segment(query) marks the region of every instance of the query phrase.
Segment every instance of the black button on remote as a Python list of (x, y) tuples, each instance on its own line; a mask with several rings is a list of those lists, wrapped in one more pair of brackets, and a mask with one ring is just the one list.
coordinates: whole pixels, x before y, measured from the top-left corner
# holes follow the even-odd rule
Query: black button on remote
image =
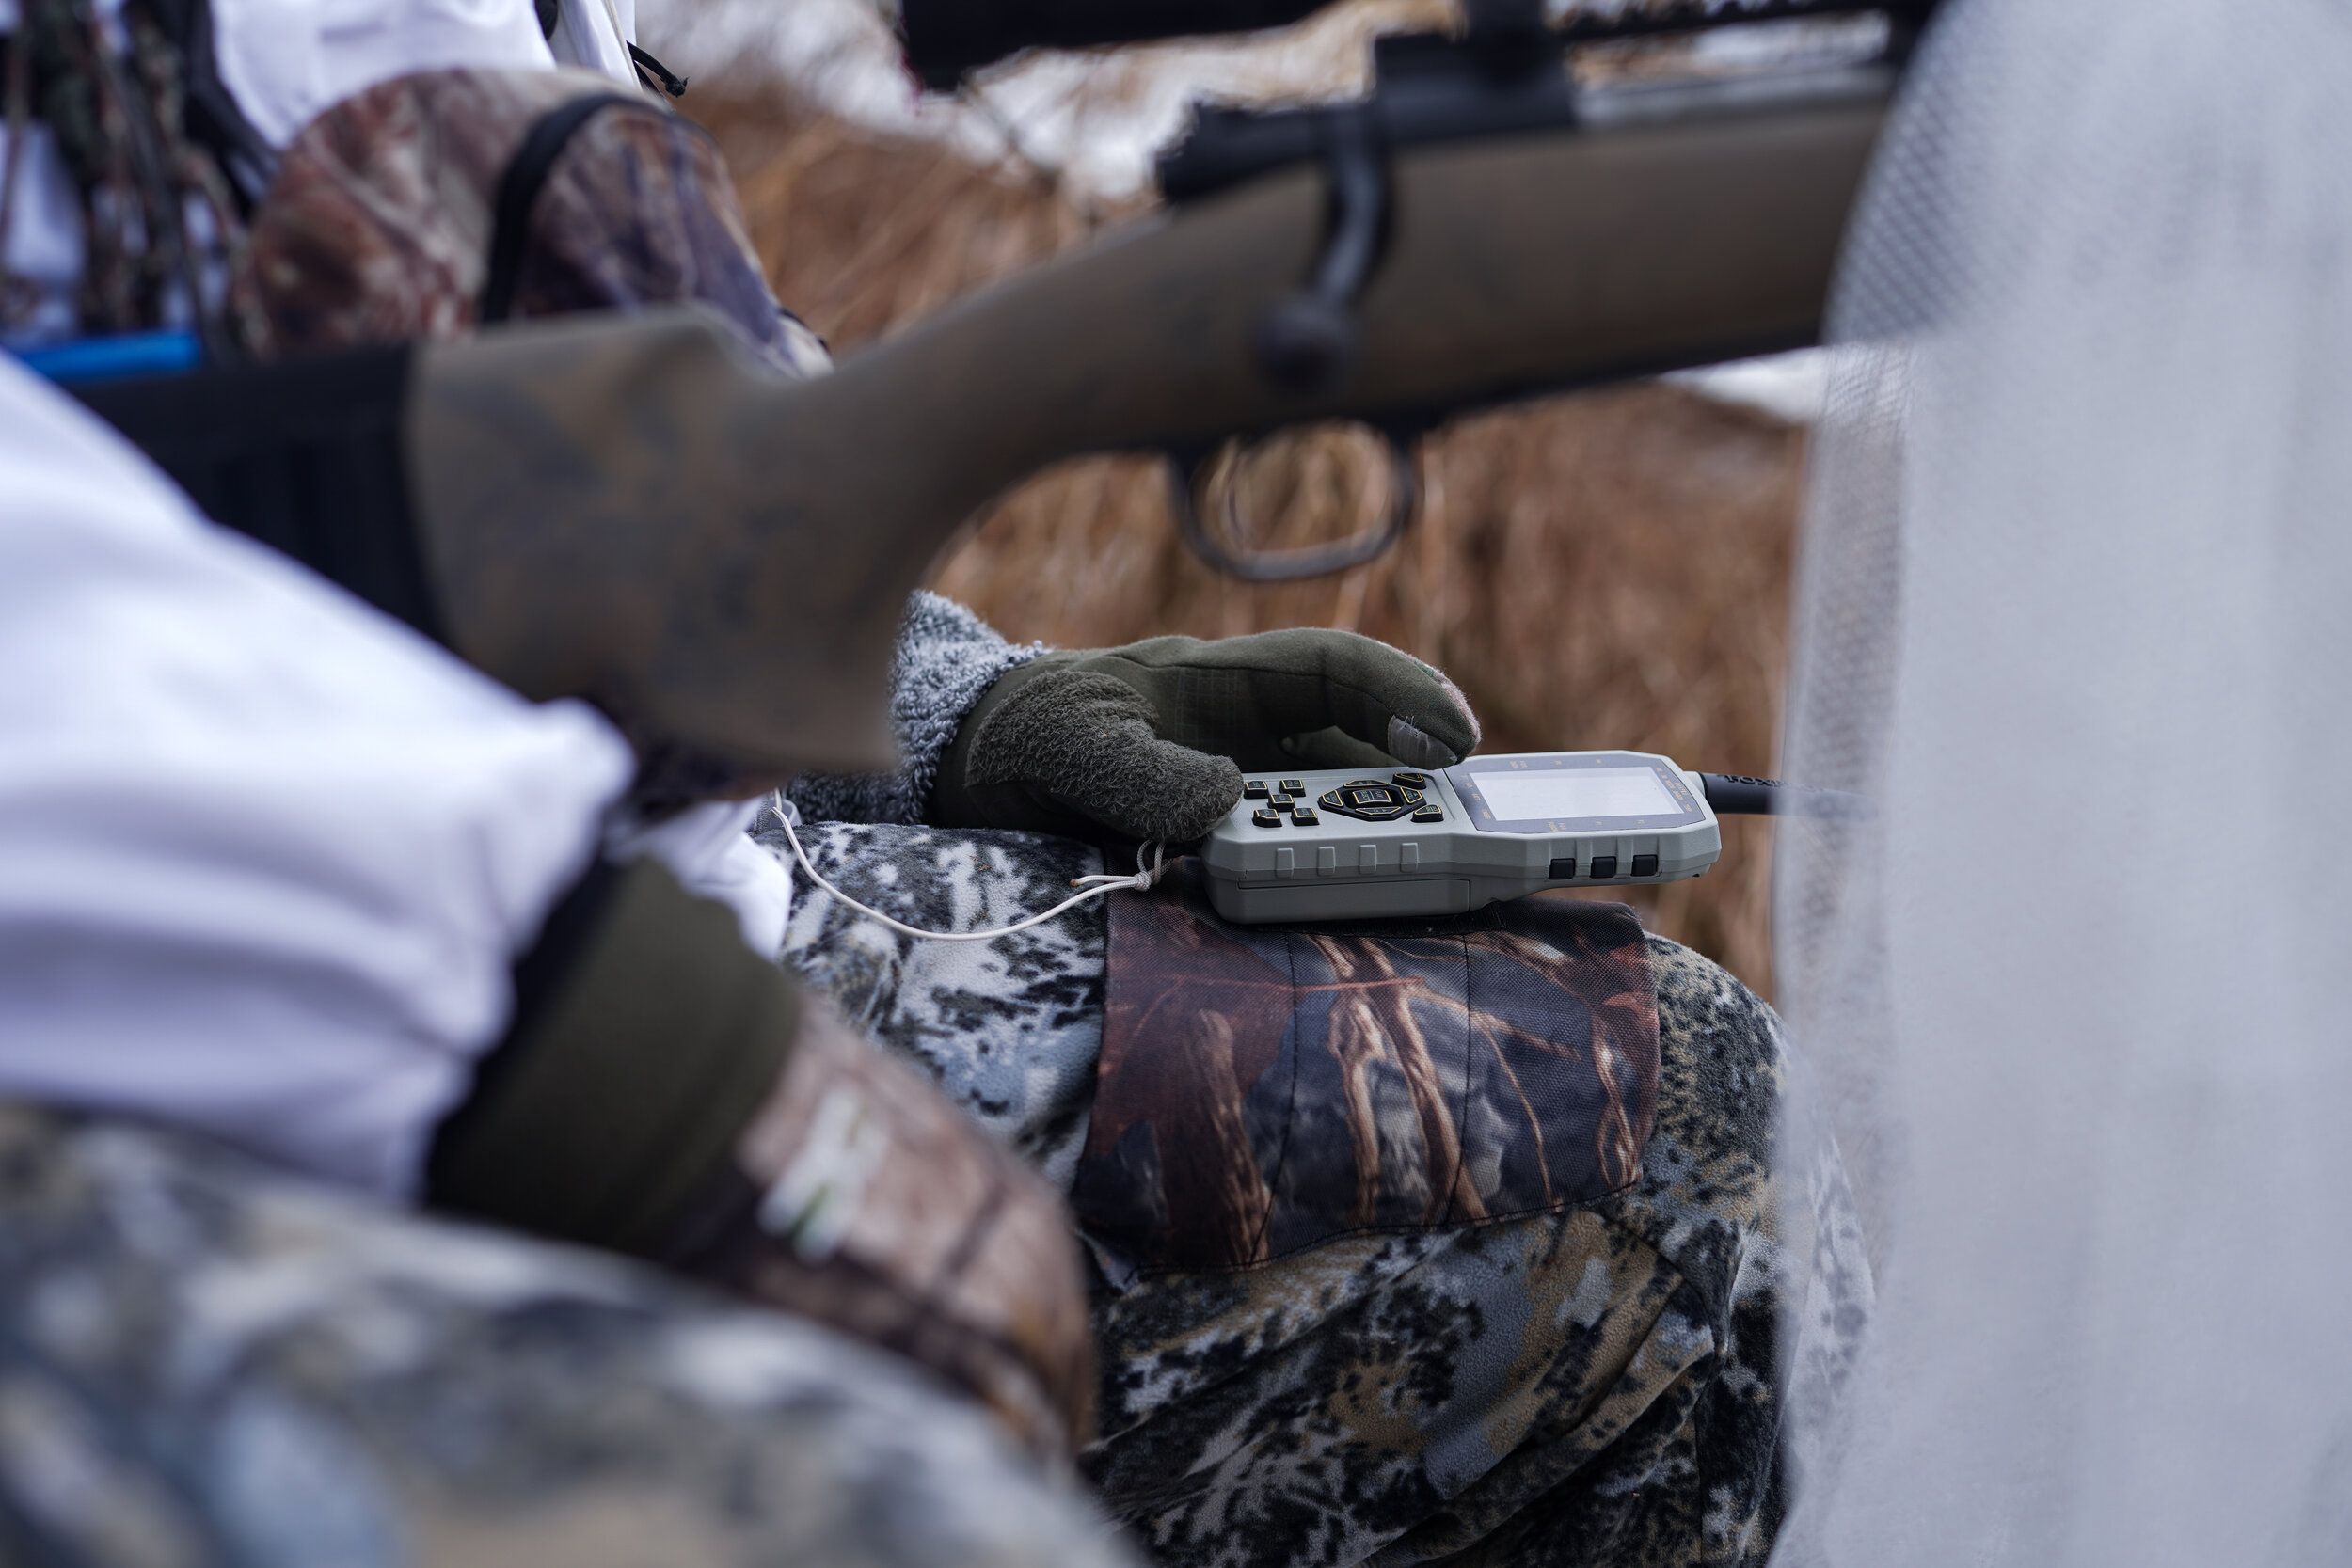
[(1281, 797), (1274, 800), (1271, 803), (1272, 809), (1279, 813), (1291, 813), (1295, 809), (1296, 803), (1291, 797)]
[(1399, 771), (1391, 774), (1391, 781), (1397, 784), (1410, 788), (1423, 788), (1428, 783), (1427, 775), (1414, 771)]
[(1313, 808), (1302, 805), (1296, 808), (1293, 819), (1299, 827), (1310, 827), (1319, 825), (1320, 817)]
[(1253, 780), (1246, 782), (1243, 793), (1245, 799), (1265, 799), (1268, 794), (1268, 787), (1263, 781)]
[(1635, 877), (1644, 877), (1656, 875), (1659, 868), (1659, 858), (1655, 853), (1633, 856), (1630, 862), (1630, 874)]
[(1359, 820), (1377, 822), (1395, 819), (1424, 803), (1422, 798), (1387, 782), (1375, 779), (1362, 779), (1349, 782), (1321, 797), (1321, 803), (1327, 810)]
[(1262, 828), (1275, 828), (1281, 825), (1283, 818), (1279, 813), (1270, 809), (1262, 809), (1253, 813), (1252, 820), (1255, 825)]
[(1282, 779), (1278, 786), (1283, 791), (1295, 795), (1303, 793), (1303, 784), (1299, 779)]
[(1576, 860), (1572, 857), (1555, 858), (1549, 862), (1549, 879), (1556, 881), (1573, 880), (1576, 875)]
[(1613, 879), (1617, 874), (1617, 859), (1614, 855), (1594, 857), (1590, 866), (1590, 876), (1597, 879)]
[(1418, 823), (1426, 823), (1438, 822), (1444, 820), (1444, 813), (1440, 808), (1425, 807), (1413, 814), (1411, 820)]

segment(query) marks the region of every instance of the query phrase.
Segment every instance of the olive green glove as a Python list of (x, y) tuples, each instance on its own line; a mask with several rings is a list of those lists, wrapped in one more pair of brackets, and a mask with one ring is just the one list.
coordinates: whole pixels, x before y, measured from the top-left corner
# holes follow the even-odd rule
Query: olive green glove
[(1005, 674), (974, 705), (942, 761), (928, 819), (944, 826), (1019, 828), (1085, 838), (1185, 842), (1204, 836), (1240, 798), (1244, 773), (1352, 767), (1445, 767), (1460, 760), (1478, 743), (1479, 728), (1461, 694), (1440, 673), (1394, 648), (1351, 632), (1304, 628), (1213, 641), (1167, 636), (1111, 649), (1050, 653)]

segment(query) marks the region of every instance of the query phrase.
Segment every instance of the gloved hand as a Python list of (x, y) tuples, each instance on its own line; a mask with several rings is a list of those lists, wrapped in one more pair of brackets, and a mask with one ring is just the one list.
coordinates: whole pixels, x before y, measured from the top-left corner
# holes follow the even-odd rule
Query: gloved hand
[(1443, 767), (1461, 760), (1478, 742), (1479, 728), (1459, 690), (1440, 673), (1394, 648), (1352, 632), (1304, 628), (1213, 641), (1164, 636), (1113, 649), (1050, 653), (999, 678), (964, 719), (933, 786), (929, 819), (943, 826), (1020, 828), (1084, 838), (1185, 842), (1206, 834), (1240, 798), (1244, 774), (1326, 768)]

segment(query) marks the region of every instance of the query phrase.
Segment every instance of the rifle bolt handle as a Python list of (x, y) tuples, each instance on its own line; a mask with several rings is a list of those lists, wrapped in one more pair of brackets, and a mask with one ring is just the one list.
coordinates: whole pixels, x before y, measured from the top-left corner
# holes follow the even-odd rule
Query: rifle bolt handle
[(1319, 293), (1306, 292), (1291, 295), (1267, 309), (1257, 324), (1255, 350), (1260, 367), (1268, 379), (1284, 389), (1302, 393), (1327, 390), (1355, 357), (1359, 340), (1359, 329), (1348, 304)]

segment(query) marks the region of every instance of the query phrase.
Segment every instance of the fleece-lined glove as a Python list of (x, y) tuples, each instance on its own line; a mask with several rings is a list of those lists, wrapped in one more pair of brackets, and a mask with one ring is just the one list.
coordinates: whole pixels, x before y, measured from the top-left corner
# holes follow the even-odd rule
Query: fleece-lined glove
[(1445, 767), (1474, 749), (1480, 731), (1462, 695), (1441, 673), (1396, 649), (1351, 632), (1303, 628), (1214, 641), (1165, 636), (1113, 649), (1050, 653), (1008, 673), (987, 690), (963, 721), (934, 783), (929, 818), (945, 826), (1019, 828), (1085, 838), (1184, 842), (1205, 835), (1240, 798), (1244, 773), (1361, 766)]

